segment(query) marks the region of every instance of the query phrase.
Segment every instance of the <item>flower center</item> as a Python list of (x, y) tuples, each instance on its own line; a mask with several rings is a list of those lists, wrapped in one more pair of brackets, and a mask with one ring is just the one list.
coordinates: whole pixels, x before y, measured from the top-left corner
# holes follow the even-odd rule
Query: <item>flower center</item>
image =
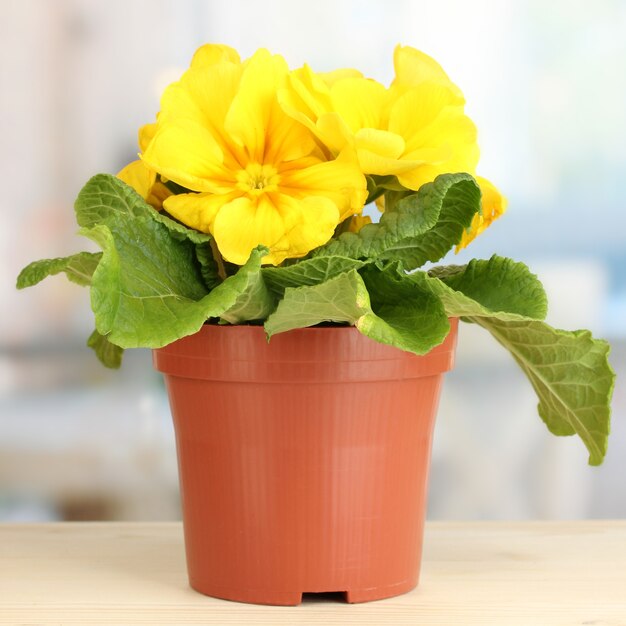
[(245, 170), (241, 170), (236, 174), (237, 186), (239, 189), (248, 193), (259, 194), (259, 193), (275, 191), (277, 190), (280, 177), (275, 167), (256, 163), (252, 163), (247, 166)]

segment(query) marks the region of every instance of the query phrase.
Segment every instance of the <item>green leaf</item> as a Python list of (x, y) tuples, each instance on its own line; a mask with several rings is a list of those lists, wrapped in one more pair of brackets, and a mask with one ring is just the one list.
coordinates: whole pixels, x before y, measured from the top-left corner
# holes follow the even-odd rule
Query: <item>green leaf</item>
[(608, 361), (609, 345), (604, 341), (594, 339), (588, 331), (569, 332), (555, 329), (540, 321), (506, 321), (485, 317), (476, 317), (471, 320), (487, 329), (511, 354), (527, 376), (539, 398), (538, 412), (550, 431), (556, 435), (567, 435), (578, 434), (587, 448), (591, 465), (601, 465), (606, 453), (610, 426), (610, 403), (614, 386), (615, 374)]
[(116, 177), (108, 174), (99, 174), (92, 177), (81, 190), (76, 200), (75, 205), (76, 218), (79, 225), (84, 228), (88, 228), (107, 223), (109, 219), (119, 216), (146, 217), (158, 213), (149, 205), (129, 186)]
[(465, 267), (437, 268), (430, 271), (436, 276), (430, 277), (424, 272), (412, 273), (409, 278), (440, 297), (449, 316), (460, 316), (466, 321), (473, 322), (485, 328), (508, 350), (527, 376), (539, 398), (539, 413), (551, 432), (558, 435), (578, 434), (590, 453), (589, 462), (593, 465), (601, 464), (606, 452), (610, 421), (610, 400), (612, 393), (614, 374), (608, 362), (609, 347), (606, 342), (593, 339), (588, 331), (569, 332), (555, 329), (541, 321), (546, 313), (545, 292), (536, 277), (521, 263), (493, 256), (489, 261), (473, 261)]
[(93, 277), (91, 299), (98, 332), (120, 347), (160, 347), (197, 331), (208, 318), (219, 317), (235, 305), (240, 295), (248, 288), (250, 281), (248, 274), (251, 267), (260, 268), (261, 251), (253, 251), (250, 261), (235, 275), (230, 277), (208, 293), (197, 265), (195, 244), (190, 241), (173, 238), (169, 229), (163, 224), (150, 218), (119, 213), (108, 218), (107, 224), (83, 230), (84, 234), (98, 243), (103, 249), (103, 257)]
[(395, 210), (405, 212), (409, 206), (439, 207), (438, 215), (436, 224), (424, 233), (406, 237), (387, 249), (379, 258), (390, 260), (401, 260), (407, 270), (418, 268), (428, 261), (438, 261), (455, 245), (460, 241), (464, 232), (470, 225), (475, 214), (481, 210), (481, 193), (478, 185), (473, 178), (463, 174), (439, 176), (434, 182), (423, 186), (416, 195), (408, 196), (398, 201)]
[(218, 267), (214, 257), (211, 245), (207, 242), (203, 243), (199, 243), (195, 245), (195, 255), (200, 267), (200, 272), (207, 290), (211, 290), (219, 285), (222, 281), (222, 279), (219, 275)]
[(542, 284), (525, 264), (495, 255), (488, 260), (472, 260), (467, 266), (447, 266), (431, 269), (428, 273), (416, 272), (410, 278), (441, 298), (449, 316), (459, 317), (468, 316), (491, 316), (498, 314), (499, 319), (512, 319), (526, 318), (544, 320), (547, 310), (547, 298)]
[(167, 227), (173, 237), (182, 240), (187, 239), (197, 244), (203, 244), (208, 242), (212, 239), (211, 235), (194, 230), (174, 220), (164, 213), (156, 211), (154, 208), (146, 204), (148, 210), (148, 214), (155, 220), (161, 223)]
[(292, 265), (281, 267), (266, 267), (261, 270), (269, 288), (277, 294), (282, 295), (287, 287), (297, 287), (322, 283), (352, 269), (359, 269), (367, 263), (358, 260), (337, 256), (330, 256), (303, 260)]
[(366, 204), (373, 201), (383, 193), (389, 190), (397, 191), (406, 193), (407, 189), (402, 185), (399, 182), (395, 175), (388, 175), (384, 176), (380, 175), (366, 175), (368, 194)]
[(469, 174), (441, 174), (433, 182), (423, 185), (418, 192), (406, 196), (396, 202), (382, 215), (379, 223), (366, 225), (357, 233), (344, 233), (315, 251), (312, 257), (341, 256), (356, 259), (375, 259), (402, 261), (406, 269), (414, 269), (429, 261), (437, 261), (461, 240), (464, 231), (471, 223), (474, 214), (480, 210), (480, 190), (476, 182)]
[(64, 272), (70, 281), (82, 286), (86, 286), (90, 285), (92, 276), (103, 254), (99, 253), (82, 252), (71, 256), (60, 258), (39, 260), (30, 264), (21, 271), (17, 279), (17, 288), (21, 289), (35, 285), (42, 281), (46, 277)]
[(175, 220), (165, 213), (157, 211), (136, 193), (134, 189), (114, 176), (106, 174), (100, 174), (91, 178), (80, 192), (75, 205), (78, 223), (86, 229), (98, 225), (106, 225), (111, 220), (115, 220), (119, 217), (149, 217), (167, 228), (172, 239), (183, 241), (188, 240), (197, 245), (196, 254), (200, 271), (206, 287), (211, 289), (221, 282), (217, 272), (217, 268), (208, 244), (212, 239), (211, 235), (191, 229)]
[(286, 289), (284, 297), (278, 304), (277, 308), (267, 319), (265, 326), (268, 337), (293, 329), (311, 326), (324, 322), (346, 323), (353, 325), (364, 315), (371, 311), (368, 293), (362, 279), (354, 269), (319, 284)]
[(212, 239), (211, 235), (191, 229), (172, 218), (164, 212), (158, 212), (150, 205), (131, 187), (115, 176), (108, 174), (98, 174), (91, 178), (85, 185), (80, 192), (75, 203), (75, 209), (78, 224), (85, 229), (98, 225), (106, 224), (108, 220), (119, 216), (150, 217), (167, 227), (174, 238), (182, 240), (188, 239), (194, 243), (201, 244)]
[(365, 204), (373, 202), (386, 192), (389, 189), (398, 189), (407, 190), (401, 186), (400, 187), (396, 176), (375, 176), (367, 175), (366, 178), (368, 195)]
[[(409, 281), (403, 281), (396, 273), (379, 271), (370, 267), (362, 276), (355, 270), (350, 270), (319, 284), (286, 289), (284, 298), (280, 301), (276, 310), (266, 321), (265, 328), (269, 336), (292, 329), (311, 326), (324, 322), (346, 323), (356, 326), (361, 333), (376, 341), (418, 354), (424, 354), (444, 339), (449, 330), (448, 320), (438, 299)], [(371, 299), (367, 288), (371, 289)]]
[[(238, 282), (238, 294), (233, 305), (220, 315), (221, 319), (232, 324), (236, 324), (248, 321), (264, 320), (274, 309), (276, 305), (276, 298), (267, 287), (261, 269), (261, 263), (262, 255), (258, 253), (254, 253), (253, 259), (240, 269), (234, 277)], [(260, 248), (266, 255), (269, 250), (265, 248)]]
[(393, 266), (381, 271), (374, 267), (369, 267), (361, 272), (370, 296), (372, 308), (372, 314), (367, 315), (356, 323), (362, 333), (374, 340), (417, 354), (426, 354), (434, 347), (442, 342), (448, 334), (450, 329), (449, 321), (440, 299), (417, 285), (406, 276), (401, 275)]
[(121, 365), (124, 349), (112, 343), (105, 337), (96, 330), (93, 331), (87, 342), (88, 347), (92, 348), (102, 364), (111, 369), (118, 369)]
[(98, 243), (103, 248), (103, 257), (93, 277), (91, 293), (91, 301), (96, 320), (96, 328), (103, 335), (110, 336), (112, 342), (125, 348), (136, 347), (159, 347), (198, 329), (205, 320), (197, 304), (207, 293), (196, 265), (193, 243), (173, 239), (166, 227), (146, 217), (140, 218), (120, 215), (108, 219), (108, 224), (82, 230), (83, 234)]
[[(266, 317), (270, 310), (274, 308), (274, 299), (265, 290), (260, 272), (262, 259), (270, 252), (267, 247), (261, 245), (253, 249), (247, 262), (234, 274), (228, 277), (209, 293), (203, 300), (203, 305), (208, 313), (207, 317), (226, 319), (228, 317), (242, 321), (260, 319)], [(253, 290), (259, 298), (259, 302), (254, 302), (250, 295)]]
[(266, 315), (274, 304), (260, 277), (261, 249), (253, 251), (250, 260), (234, 275), (222, 282), (217, 280), (215, 267), (206, 245), (212, 237), (192, 230), (157, 212), (129, 187), (113, 176), (99, 175), (92, 178), (82, 190), (76, 203), (77, 219), (84, 227), (82, 233), (94, 240), (103, 248), (102, 260), (94, 275), (91, 296), (97, 331), (111, 342), (122, 347), (159, 347), (197, 331), (208, 318), (219, 318), (239, 322)]

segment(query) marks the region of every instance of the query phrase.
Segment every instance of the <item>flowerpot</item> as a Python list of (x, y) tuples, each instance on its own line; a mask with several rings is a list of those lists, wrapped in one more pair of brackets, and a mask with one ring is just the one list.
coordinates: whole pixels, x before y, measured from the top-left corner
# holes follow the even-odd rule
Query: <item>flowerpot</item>
[(207, 595), (238, 601), (279, 605), (299, 605), (303, 592), (344, 592), (348, 602), (361, 602), (399, 595), (414, 588), (418, 582), (433, 426), (443, 373), (452, 367), (458, 320), (451, 320), (451, 332), (443, 343), (422, 357), (371, 341), (352, 327), (312, 327), (276, 335), (268, 344), (262, 326), (204, 326), (200, 332), (154, 351), (155, 368), (164, 373), (175, 425), (188, 571), (191, 587)]

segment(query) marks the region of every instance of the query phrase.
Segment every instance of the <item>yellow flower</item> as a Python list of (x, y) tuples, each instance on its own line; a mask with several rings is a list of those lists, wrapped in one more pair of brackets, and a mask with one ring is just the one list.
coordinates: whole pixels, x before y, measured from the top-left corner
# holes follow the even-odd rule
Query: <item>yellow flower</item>
[(481, 213), (475, 214), (472, 222), (468, 230), (464, 232), (461, 240), (455, 249), (457, 253), (468, 245), (474, 238), (480, 234), (496, 219), (506, 211), (506, 200), (490, 182), (480, 176), (476, 178), (482, 192), (482, 208)]
[(358, 215), (354, 215), (350, 220), (348, 228), (349, 232), (357, 233), (366, 225), (372, 223), (372, 219), (368, 216)]
[[(285, 87), (279, 93), (280, 102), (285, 111), (312, 131), (330, 155), (335, 154), (349, 146), (356, 151), (361, 169), (366, 174), (378, 176), (394, 176), (404, 188), (414, 190), (444, 173), (465, 172), (475, 175), (479, 154), (475, 124), (464, 113), (464, 98), (458, 87), (452, 83), (441, 67), (430, 57), (412, 48), (398, 46), (394, 52), (395, 79), (389, 88), (355, 73), (331, 76), (317, 75), (307, 65), (291, 74)], [(489, 182), (479, 179), (484, 198), (492, 198), (490, 208), (483, 207), (483, 213), (490, 218), (477, 217), (467, 237), (471, 240), (502, 212), (504, 200)]]
[(311, 133), (282, 110), (277, 101), (277, 91), (286, 81), (289, 70), (283, 58), (262, 49), (242, 64), (235, 51), (225, 46), (204, 46), (195, 55), (190, 68), (178, 82), (169, 86), (163, 96), (155, 134), (141, 158), (147, 167), (191, 192), (167, 197), (163, 207), (174, 217), (190, 227), (212, 234), (223, 257), (232, 263), (244, 264), (254, 246), (262, 244), (271, 249), (263, 262), (277, 264), (289, 257), (301, 257), (330, 239), (337, 225), (350, 215), (360, 212), (367, 196), (365, 179), (349, 149), (330, 156), (321, 151)]
[[(162, 210), (163, 202), (171, 193), (164, 184), (157, 180), (157, 173), (153, 170), (147, 167), (141, 159), (138, 159), (125, 166), (116, 176), (129, 185), (150, 204), (157, 210)], [(140, 128), (138, 142), (141, 150), (144, 152), (155, 133), (156, 128), (156, 124), (147, 124)]]

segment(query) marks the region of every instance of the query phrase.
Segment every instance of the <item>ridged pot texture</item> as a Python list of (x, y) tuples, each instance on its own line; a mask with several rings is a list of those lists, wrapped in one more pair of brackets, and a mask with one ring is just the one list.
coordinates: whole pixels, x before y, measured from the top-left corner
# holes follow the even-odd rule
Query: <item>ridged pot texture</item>
[(211, 596), (253, 603), (298, 605), (304, 592), (344, 592), (349, 602), (360, 602), (398, 595), (412, 589), (418, 582), (433, 426), (444, 372), (453, 366), (458, 320), (453, 319), (447, 340), (423, 357), (371, 341), (352, 327), (312, 327), (275, 335), (268, 344), (262, 326), (204, 326), (200, 332), (154, 351), (155, 368), (164, 373), (175, 426), (189, 579), (192, 588)]

